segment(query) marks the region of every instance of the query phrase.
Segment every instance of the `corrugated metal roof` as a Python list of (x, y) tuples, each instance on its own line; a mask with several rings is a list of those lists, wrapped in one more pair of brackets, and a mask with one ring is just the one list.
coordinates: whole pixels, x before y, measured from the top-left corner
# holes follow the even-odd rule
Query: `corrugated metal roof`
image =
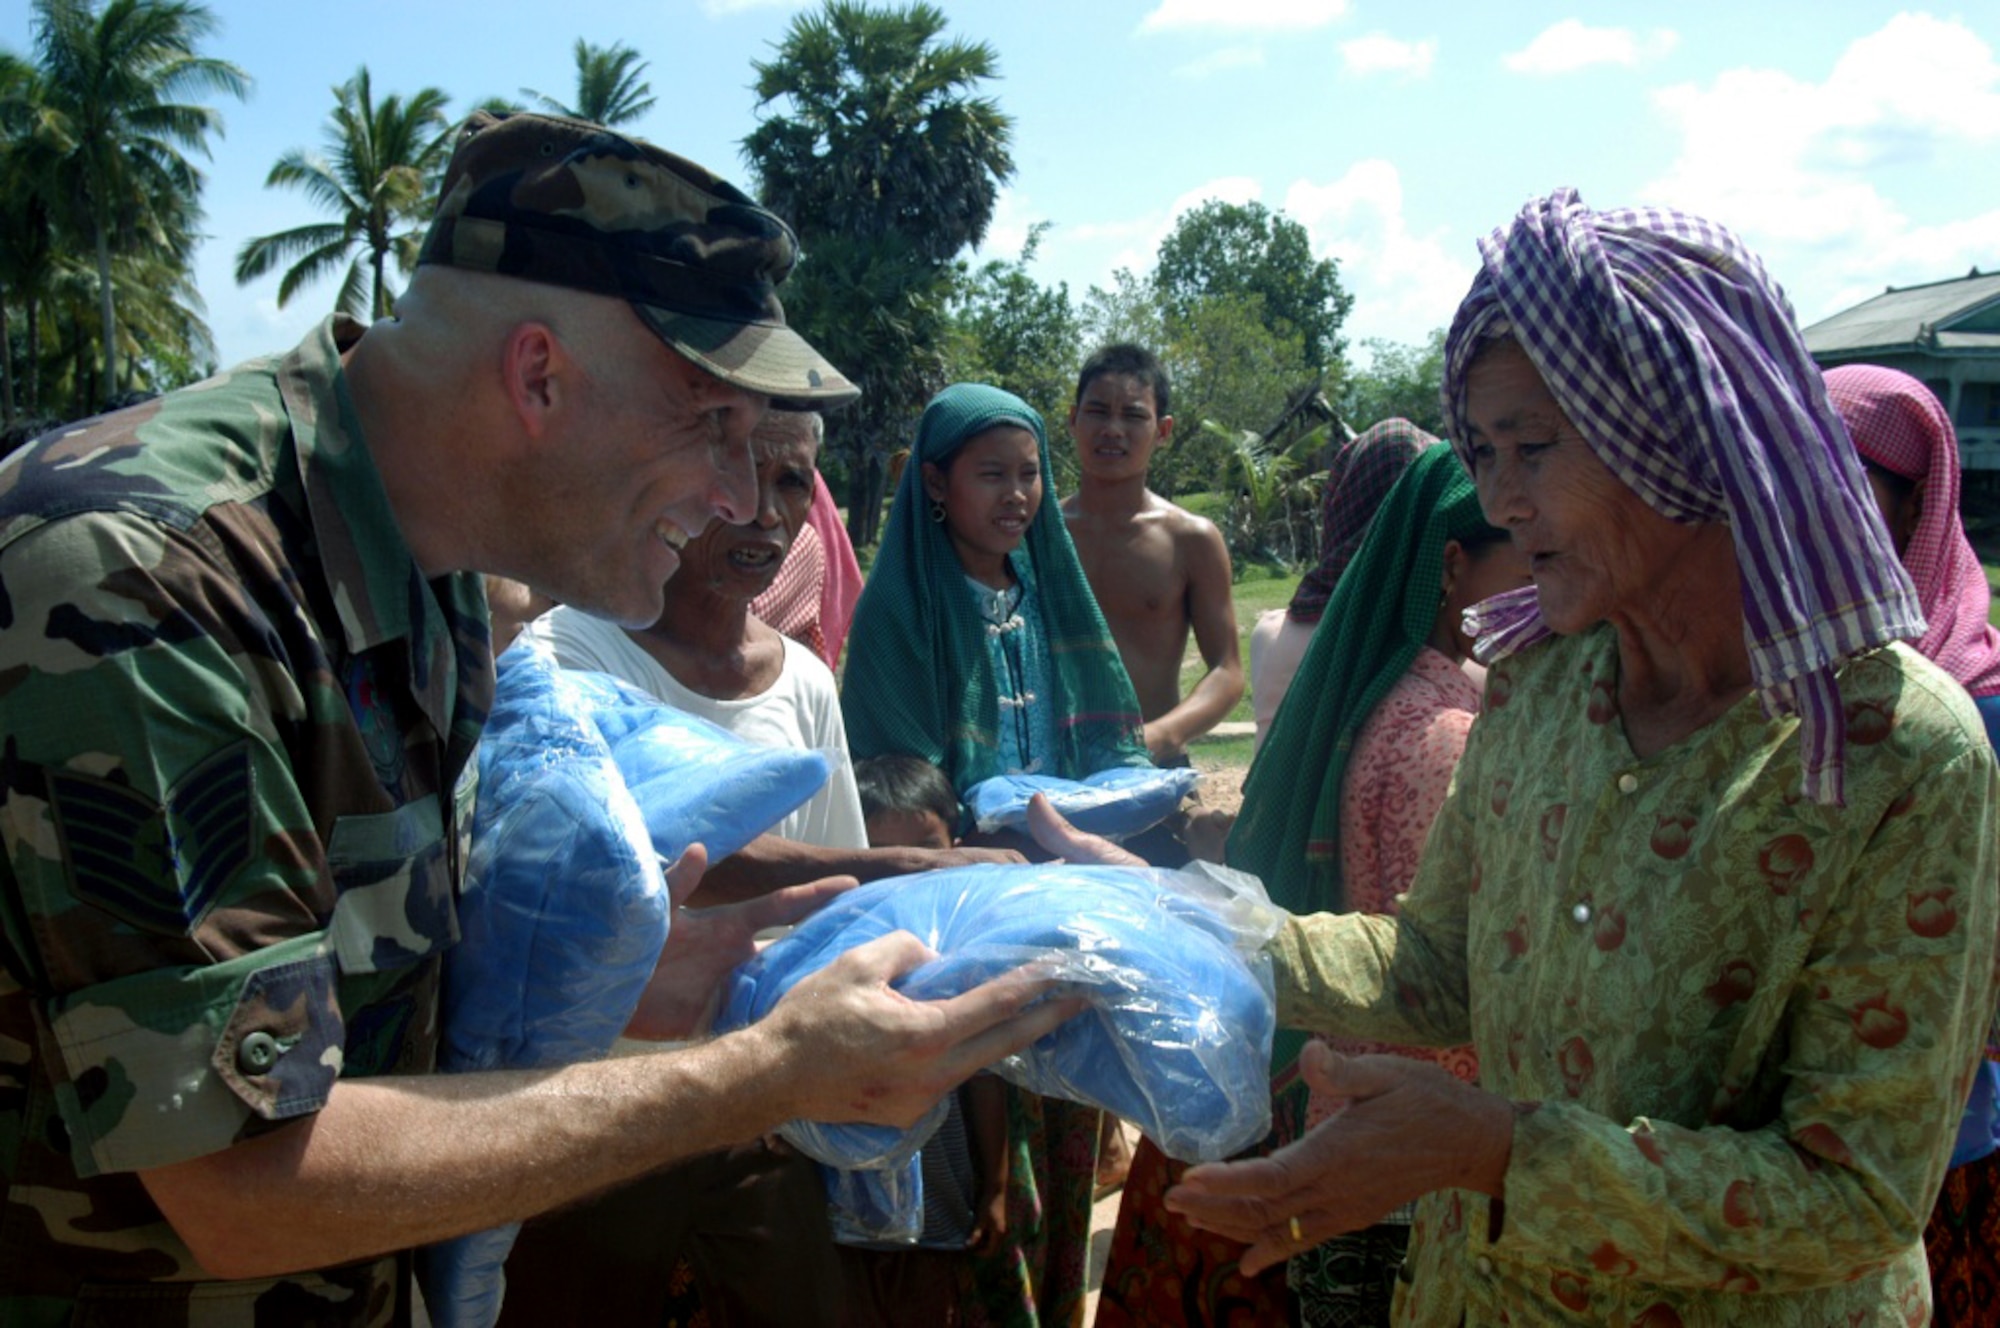
[[(1817, 354), (1918, 347), (1925, 328), (1944, 333), (1940, 325), (2000, 300), (2000, 273), (1988, 273), (1889, 291), (1803, 329), (1803, 337), (1810, 352)], [(1988, 346), (2000, 347), (2000, 337), (1979, 333), (1949, 334), (1952, 349), (1975, 349)], [(1939, 335), (1937, 348), (1946, 348), (1946, 335)]]

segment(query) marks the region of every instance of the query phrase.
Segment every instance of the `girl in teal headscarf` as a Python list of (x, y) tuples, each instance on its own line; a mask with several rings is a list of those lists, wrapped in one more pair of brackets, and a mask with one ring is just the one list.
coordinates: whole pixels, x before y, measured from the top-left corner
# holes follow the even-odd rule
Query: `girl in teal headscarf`
[[(959, 384), (939, 392), (926, 409), (878, 551), (854, 616), (841, 697), (851, 754), (857, 759), (890, 753), (914, 754), (942, 768), (960, 793), (979, 781), (1005, 773), (1041, 773), (1074, 780), (1113, 766), (1149, 764), (1136, 697), (1058, 510), (1045, 492), (1051, 465), (1042, 418), (1020, 398), (989, 385)], [(998, 1250), (961, 1262), (963, 1323), (1021, 1328), (1078, 1322), (1084, 1293), (1100, 1113), (1078, 1104), (1009, 1090), (1007, 1226)]]
[(1076, 780), (1109, 767), (1147, 764), (1137, 699), (1055, 503), (1044, 501), (1050, 464), (1043, 422), (1036, 411), (1011, 393), (981, 384), (958, 384), (939, 393), (926, 408), (879, 551), (856, 610), (841, 701), (852, 755), (857, 759), (888, 753), (914, 754), (941, 766), (961, 793), (983, 779), (1005, 773), (1040, 773)]

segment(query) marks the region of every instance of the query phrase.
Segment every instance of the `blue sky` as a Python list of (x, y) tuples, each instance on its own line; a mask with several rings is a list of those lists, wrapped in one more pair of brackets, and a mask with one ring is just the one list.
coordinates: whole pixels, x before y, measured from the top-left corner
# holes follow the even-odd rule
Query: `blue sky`
[[(1537, 0), (946, 0), (952, 33), (993, 44), (1003, 78), (990, 89), (1016, 121), (1017, 177), (1004, 195), (984, 256), (1013, 256), (1033, 222), (1052, 221), (1033, 272), (1080, 295), (1121, 266), (1144, 272), (1176, 215), (1206, 198), (1257, 199), (1301, 221), (1357, 297), (1346, 335), (1413, 341), (1447, 322), (1472, 273), (1475, 237), (1510, 218), (1525, 198), (1570, 183), (1594, 206), (1661, 202), (1704, 212), (1737, 228), (1766, 259), (1808, 324), (1882, 289), (2000, 267), (2000, 4), (1921, 10), (1834, 0), (1691, 0), (1677, 5)], [(437, 85), (461, 112), (481, 97), (531, 87), (565, 99), (573, 91), (572, 43), (625, 41), (646, 56), (659, 106), (632, 130), (748, 184), (737, 143), (756, 123), (750, 62), (768, 57), (798, 5), (779, 0), (573, 0), (561, 5), (500, 0), (352, 0), (333, 8), (273, 0), (211, 0), (222, 29), (208, 48), (256, 79), (247, 104), (223, 106), (228, 130), (207, 165), (207, 233), (197, 272), (223, 363), (291, 344), (332, 304), (333, 282), (276, 307), (276, 276), (239, 289), (229, 273), (243, 239), (317, 219), (301, 195), (262, 188), (268, 168), (287, 148), (318, 145), (336, 84), (368, 64), (377, 95)], [(32, 38), (26, 0), (0, 0), (0, 44), (25, 54)]]

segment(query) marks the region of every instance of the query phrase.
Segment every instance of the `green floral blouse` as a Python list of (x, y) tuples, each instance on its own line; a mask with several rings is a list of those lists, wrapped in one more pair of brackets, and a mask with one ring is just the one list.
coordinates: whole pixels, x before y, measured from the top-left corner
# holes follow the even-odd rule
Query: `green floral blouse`
[(1399, 915), (1297, 917), (1273, 943), (1283, 1021), (1316, 1031), (1427, 1045), (1475, 1042), (1486, 1089), (1534, 1106), (1518, 1119), (1503, 1206), (1476, 1194), (1440, 1191), (1421, 1203), (1395, 1323), (1709, 1325), (1920, 1324), (1929, 1311), (1922, 1236), (1994, 1005), (2000, 778), (1974, 706), (1949, 677), (1902, 645), (1852, 660), (1840, 673), (1847, 723), (1846, 808), (1801, 800), (1794, 719), (1767, 720), (1754, 695), (1670, 750), (1636, 760), (1618, 722), (1616, 636), (1606, 627), (1535, 648), (1496, 666), (1455, 782)]

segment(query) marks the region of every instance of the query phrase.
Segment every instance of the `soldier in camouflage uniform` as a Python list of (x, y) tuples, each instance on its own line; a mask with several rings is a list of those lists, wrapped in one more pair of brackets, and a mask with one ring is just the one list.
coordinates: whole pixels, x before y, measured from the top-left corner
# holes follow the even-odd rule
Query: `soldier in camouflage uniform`
[[(927, 1007), (890, 998), (883, 980), (921, 957), (910, 937), (859, 951), (756, 1028), (684, 1050), (544, 1072), (432, 1076), (440, 957), (452, 943), (474, 747), (493, 686), (480, 569), (631, 622), (650, 622), (681, 543), (714, 516), (739, 520), (755, 492), (746, 436), (770, 398), (811, 408), (851, 399), (853, 388), (786, 326), (773, 290), (796, 256), (789, 230), (723, 181), (662, 151), (571, 120), (480, 116), (467, 125), (420, 268), (395, 318), (368, 329), (334, 318), (292, 352), (44, 438), (0, 469), (0, 847), (0, 1319), (10, 1324), (370, 1324), (408, 1321), (407, 1248), (543, 1210), (675, 1159), (756, 1136), (792, 1115), (908, 1121), (971, 1069), (1038, 1035), (1074, 1008), (1014, 982)], [(686, 1034), (755, 928), (821, 902), (834, 887), (808, 887), (735, 909), (684, 913), (633, 1032)]]

